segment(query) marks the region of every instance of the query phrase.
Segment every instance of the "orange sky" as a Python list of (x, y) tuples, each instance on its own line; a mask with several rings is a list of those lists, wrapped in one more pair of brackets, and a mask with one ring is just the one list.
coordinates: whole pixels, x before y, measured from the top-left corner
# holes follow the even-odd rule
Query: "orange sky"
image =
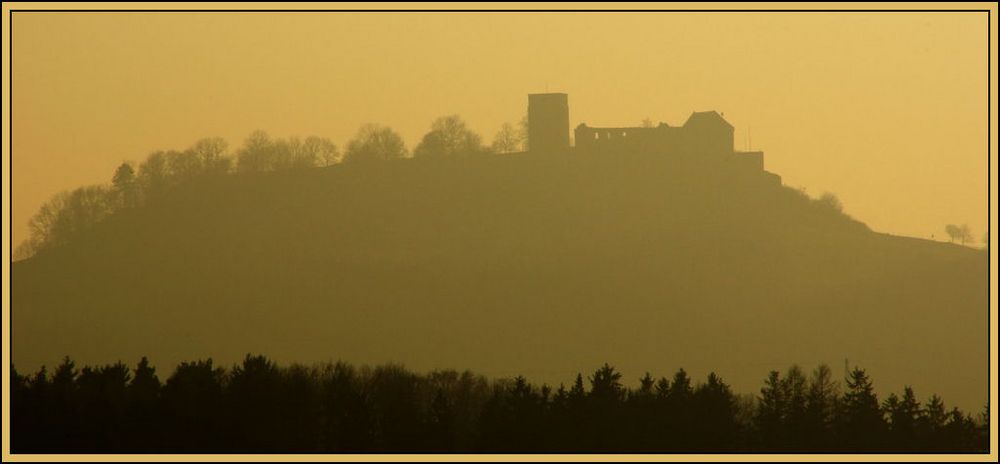
[(255, 128), (277, 136), (327, 135), (342, 147), (361, 124), (374, 121), (398, 129), (411, 149), (437, 116), (458, 113), (489, 142), (502, 123), (518, 121), (526, 110), (526, 94), (551, 90), (569, 93), (571, 128), (582, 121), (594, 125), (639, 125), (644, 118), (680, 125), (692, 111), (718, 109), (736, 128), (737, 149), (751, 135), (754, 149), (765, 150), (765, 168), (814, 196), (829, 190), (840, 197), (848, 213), (880, 232), (943, 239), (945, 223), (968, 223), (979, 242), (987, 227), (987, 14), (981, 13), (21, 13), (13, 13), (12, 152), (14, 245), (26, 238), (28, 218), (54, 193), (82, 185), (108, 182), (115, 167), (124, 160), (140, 161), (154, 149), (185, 148), (202, 136), (222, 136), (235, 148)]

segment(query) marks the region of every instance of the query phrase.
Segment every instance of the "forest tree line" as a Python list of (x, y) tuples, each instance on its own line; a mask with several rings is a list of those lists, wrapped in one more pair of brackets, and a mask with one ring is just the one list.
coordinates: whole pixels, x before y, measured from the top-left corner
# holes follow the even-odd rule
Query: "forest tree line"
[(910, 387), (879, 401), (866, 370), (853, 368), (841, 384), (825, 364), (807, 374), (794, 365), (783, 374), (772, 370), (756, 395), (736, 395), (715, 372), (696, 382), (682, 368), (670, 377), (641, 376), (637, 387), (625, 387), (621, 373), (606, 363), (587, 377), (579, 373), (569, 386), (534, 385), (523, 377), (491, 380), (468, 371), (438, 370), (419, 375), (398, 365), (356, 367), (344, 362), (282, 367), (263, 356), (250, 356), (227, 370), (208, 360), (181, 363), (164, 382), (144, 357), (133, 370), (123, 363), (79, 368), (68, 357), (51, 373), (44, 367), (29, 376), (12, 371), (12, 451), (19, 453), (44, 452), (294, 452), (875, 452), (989, 452), (988, 409), (974, 417), (955, 408), (948, 409), (936, 394), (922, 403)]
[(479, 135), (470, 129), (458, 115), (437, 118), (411, 154), (400, 135), (389, 127), (373, 124), (363, 125), (342, 151), (328, 138), (318, 136), (273, 138), (263, 131), (253, 131), (240, 147), (230, 154), (226, 140), (217, 137), (201, 139), (185, 150), (162, 150), (151, 153), (137, 166), (130, 162), (123, 163), (114, 170), (110, 185), (91, 185), (59, 193), (46, 202), (29, 221), (29, 237), (15, 249), (15, 259), (25, 259), (41, 251), (64, 244), (117, 211), (140, 206), (193, 179), (231, 174), (304, 169), (327, 166), (339, 163), (370, 163), (410, 157), (419, 158), (450, 158), (493, 153), (503, 154), (526, 150), (528, 144), (524, 120), (517, 126), (505, 122), (488, 147)]

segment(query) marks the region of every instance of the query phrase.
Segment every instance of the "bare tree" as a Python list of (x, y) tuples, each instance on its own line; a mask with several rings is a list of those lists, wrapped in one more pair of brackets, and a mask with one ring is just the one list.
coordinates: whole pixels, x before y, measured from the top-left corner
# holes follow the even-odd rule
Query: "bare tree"
[(401, 136), (390, 128), (372, 124), (368, 124), (361, 127), (355, 137), (348, 144), (344, 158), (345, 162), (380, 161), (403, 158), (408, 154)]
[(166, 157), (167, 175), (171, 185), (175, 185), (179, 182), (196, 177), (202, 173), (204, 167), (201, 158), (196, 154), (190, 150), (182, 152), (171, 150), (166, 152)]
[(265, 133), (261, 131), (255, 131), (247, 139), (238, 153), (237, 168), (239, 172), (256, 172), (275, 171), (293, 169), (305, 169), (315, 167), (321, 163), (328, 164), (337, 157), (336, 147), (327, 139), (311, 136), (304, 141), (297, 137), (291, 137), (284, 139), (272, 139)]
[(340, 162), (340, 154), (336, 145), (329, 139), (316, 136), (310, 136), (305, 139), (302, 149), (306, 156), (315, 158), (322, 166), (328, 166)]
[(290, 137), (287, 139), (279, 139), (275, 141), (274, 160), (272, 170), (305, 169), (315, 167), (319, 164), (319, 158), (315, 152), (306, 150), (305, 144), (297, 137)]
[(229, 172), (232, 164), (231, 159), (225, 155), (228, 145), (226, 141), (219, 137), (212, 137), (198, 140), (188, 151), (192, 153), (200, 162), (203, 172), (210, 174), (225, 174)]
[(950, 238), (951, 242), (955, 242), (957, 240), (961, 240), (963, 237), (963, 232), (960, 226), (953, 224), (948, 224), (945, 228), (946, 233)]
[(449, 157), (480, 153), (484, 151), (480, 136), (468, 128), (463, 120), (456, 114), (437, 118), (432, 124), (431, 131), (426, 134), (414, 150), (414, 157)]
[(72, 240), (82, 232), (97, 224), (114, 211), (114, 204), (110, 190), (102, 186), (86, 186), (71, 191), (59, 193), (46, 202), (29, 221), (30, 238), (19, 246), (18, 254), (22, 259), (45, 249), (65, 244)]
[(160, 151), (152, 152), (139, 166), (138, 175), (138, 180), (143, 197), (143, 202), (149, 197), (158, 196), (168, 188), (168, 173), (166, 152)]
[(57, 225), (69, 201), (70, 192), (61, 192), (48, 200), (31, 218), (28, 224), (30, 237), (19, 245), (17, 252), (18, 259), (25, 259), (52, 245), (56, 241)]
[(491, 150), (495, 153), (511, 153), (521, 151), (522, 141), (522, 135), (516, 130), (512, 124), (508, 123), (504, 123), (493, 139)]
[(969, 226), (966, 224), (961, 225), (949, 224), (944, 228), (953, 243), (957, 240), (964, 246), (968, 241), (973, 241), (974, 237)]
[(250, 134), (237, 154), (237, 171), (242, 172), (256, 172), (273, 170), (273, 161), (274, 143), (266, 132), (258, 130)]
[(963, 224), (959, 229), (960, 241), (961, 239), (961, 244), (965, 245), (968, 240), (970, 242), (974, 240), (974, 238), (972, 234), (971, 229), (967, 224)]

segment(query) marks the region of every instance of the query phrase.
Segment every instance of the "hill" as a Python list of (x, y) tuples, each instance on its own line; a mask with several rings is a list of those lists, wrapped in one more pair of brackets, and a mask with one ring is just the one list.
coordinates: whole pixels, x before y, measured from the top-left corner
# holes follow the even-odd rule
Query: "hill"
[(67, 353), (82, 363), (138, 360), (144, 354), (168, 372), (177, 361), (209, 356), (226, 365), (250, 352), (263, 352), (281, 362), (344, 359), (359, 363), (401, 362), (414, 369), (469, 368), (490, 376), (525, 375), (540, 382), (569, 383), (575, 374), (609, 361), (633, 384), (649, 366), (662, 366), (662, 376), (684, 366), (697, 379), (713, 368), (738, 392), (755, 393), (765, 370), (830, 363), (839, 374), (845, 359), (869, 370), (885, 392), (912, 384), (921, 399), (936, 393), (967, 411), (979, 411), (987, 400), (987, 253), (959, 246), (877, 233), (822, 203), (763, 178), (659, 156), (536, 156), (526, 154), (443, 160), (403, 160), (373, 164), (346, 164), (308, 170), (224, 176), (188, 182), (147, 206), (118, 213), (69, 244), (12, 265), (13, 361), (20, 372), (55, 364)]

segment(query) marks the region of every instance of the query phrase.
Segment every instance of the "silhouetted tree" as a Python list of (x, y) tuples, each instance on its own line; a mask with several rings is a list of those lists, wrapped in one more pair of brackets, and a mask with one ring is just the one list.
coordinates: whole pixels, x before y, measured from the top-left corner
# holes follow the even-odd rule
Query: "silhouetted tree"
[(454, 449), (454, 417), (451, 405), (443, 390), (437, 389), (431, 404), (427, 425), (428, 435), (428, 440), (425, 445), (427, 450), (450, 451)]
[(231, 450), (239, 444), (253, 449), (255, 444), (235, 442), (225, 423), (225, 415), (233, 409), (224, 409), (223, 383), (226, 372), (221, 368), (214, 368), (211, 358), (203, 361), (181, 363), (162, 388), (162, 399), (165, 427), (173, 433), (164, 437), (163, 446), (165, 451), (180, 452), (199, 452)]
[(30, 256), (40, 251), (63, 245), (70, 242), (102, 221), (114, 211), (114, 203), (113, 196), (108, 188), (100, 186), (80, 187), (72, 191), (59, 193), (46, 202), (29, 221), (30, 238), (22, 246), (18, 253), (22, 257)]
[(614, 404), (623, 400), (625, 391), (620, 381), (622, 374), (606, 363), (600, 368), (589, 378), (591, 385), (590, 397), (595, 401)]
[(638, 392), (633, 396), (637, 398), (641, 398), (645, 399), (653, 397), (653, 389), (655, 385), (655, 381), (649, 372), (647, 372), (639, 379), (640, 385)]
[(102, 449), (121, 449), (127, 444), (124, 440), (124, 426), (126, 403), (126, 390), (130, 377), (129, 369), (120, 362), (113, 365), (102, 366), (95, 369), (88, 366), (81, 369), (79, 376), (76, 380), (78, 398), (74, 399), (79, 409), (81, 421), (90, 426), (82, 426), (78, 431), (83, 451), (98, 451)]
[(510, 123), (504, 123), (494, 137), (491, 146), (491, 150), (495, 153), (503, 154), (523, 151), (522, 146), (522, 136), (516, 128)]
[(975, 423), (971, 417), (963, 413), (957, 408), (953, 408), (948, 415), (948, 419), (942, 430), (943, 439), (950, 449), (970, 452), (981, 448), (983, 446), (976, 443), (977, 432)]
[(281, 403), (277, 401), (281, 392), (281, 374), (276, 365), (262, 355), (255, 356), (247, 354), (242, 363), (232, 368), (228, 380), (226, 392), (228, 410), (226, 414), (235, 420), (232, 439), (234, 443), (252, 444), (254, 452), (273, 452), (279, 450), (284, 431), (280, 429), (283, 424), (279, 417), (281, 413)]
[(670, 381), (665, 377), (661, 377), (656, 383), (655, 390), (656, 388), (656, 395), (658, 399), (664, 399), (668, 396), (670, 389)]
[(762, 447), (768, 449), (786, 449), (788, 444), (785, 413), (787, 409), (786, 403), (788, 399), (787, 396), (786, 385), (782, 380), (779, 371), (771, 371), (760, 391), (759, 403), (755, 420), (755, 424), (758, 431)]
[(619, 426), (623, 421), (621, 415), (621, 405), (624, 401), (626, 392), (620, 380), (623, 375), (606, 363), (589, 377), (591, 388), (588, 396), (587, 415), (590, 419), (587, 424), (588, 428), (586, 436), (588, 440), (596, 450), (605, 451), (611, 451), (617, 449), (616, 445), (622, 438), (618, 435), (623, 431)]
[(313, 136), (307, 138), (304, 142), (297, 137), (290, 137), (286, 139), (273, 139), (264, 132), (259, 130), (252, 133), (246, 140), (243, 146), (237, 153), (237, 171), (242, 172), (256, 172), (277, 171), (312, 168), (322, 163), (330, 164), (338, 157), (336, 147), (329, 140)]
[(319, 163), (318, 154), (314, 152), (305, 150), (303, 142), (297, 137), (291, 137), (287, 139), (281, 139), (275, 140), (273, 148), (273, 155), (272, 170), (304, 169), (315, 167)]
[(108, 188), (101, 186), (80, 187), (72, 192), (67, 201), (66, 208), (60, 222), (57, 223), (57, 227), (62, 228), (58, 231), (68, 237), (72, 237), (100, 222), (113, 211), (113, 205), (110, 199)]
[(674, 446), (681, 450), (690, 451), (693, 442), (691, 424), (694, 419), (694, 413), (691, 402), (693, 391), (690, 378), (684, 369), (680, 368), (674, 375), (670, 385), (670, 389), (665, 400), (667, 423), (667, 432), (673, 439)]
[(371, 399), (365, 390), (355, 369), (347, 363), (338, 362), (334, 365), (325, 367), (321, 377), (322, 398), (321, 409), (325, 445), (326, 450), (333, 452), (357, 452), (377, 449), (374, 441), (375, 421), (371, 407)]
[(970, 448), (975, 451), (980, 449), (983, 444), (990, 442), (990, 418), (989, 403), (984, 405), (983, 409), (980, 413), (977, 429), (977, 433), (976, 438), (972, 440)]
[(375, 428), (375, 438), (380, 449), (400, 452), (419, 448), (425, 437), (420, 405), (418, 401), (419, 381), (417, 377), (400, 366), (391, 364), (377, 367), (371, 372), (367, 385), (367, 391), (372, 402)]
[(446, 404), (446, 411), (432, 405), (432, 411), (447, 412), (450, 417), (450, 431), (447, 425), (442, 422), (443, 418), (429, 418), (437, 424), (437, 429), (444, 435), (437, 438), (431, 437), (432, 442), (438, 440), (449, 442), (454, 451), (467, 451), (473, 449), (473, 444), (477, 438), (476, 423), (479, 414), (489, 397), (490, 391), (488, 382), (484, 377), (476, 375), (469, 371), (457, 372), (453, 370), (431, 372), (427, 377), (426, 391), (435, 393), (440, 391)]
[(913, 451), (913, 447), (917, 445), (916, 441), (918, 428), (922, 413), (920, 404), (916, 399), (912, 389), (908, 385), (904, 390), (903, 398), (899, 397), (892, 392), (883, 403), (883, 411), (888, 420), (888, 428), (891, 444), (894, 449)]
[(655, 449), (658, 443), (660, 429), (659, 422), (661, 412), (658, 407), (659, 398), (656, 391), (656, 381), (648, 371), (639, 380), (639, 389), (628, 393), (626, 416), (631, 418), (627, 432), (635, 441), (636, 451)]
[(966, 224), (963, 224), (959, 229), (960, 236), (961, 242), (964, 246), (967, 241), (974, 240), (970, 227)]
[(137, 206), (139, 192), (135, 172), (130, 163), (126, 162), (120, 165), (116, 170), (112, 179), (113, 191), (115, 195), (115, 203), (117, 207), (123, 207), (128, 208)]
[(44, 365), (32, 376), (22, 376), (11, 366), (11, 420), (10, 435), (12, 452), (40, 452), (65, 448), (53, 434), (56, 430), (55, 416), (47, 372)]
[(344, 162), (382, 161), (403, 158), (408, 154), (401, 137), (391, 129), (373, 124), (368, 124), (361, 127), (353, 139), (348, 143), (346, 152), (344, 156)]
[(939, 452), (944, 450), (947, 446), (943, 438), (943, 431), (948, 418), (948, 414), (944, 404), (940, 397), (936, 395), (932, 395), (924, 405), (917, 419), (916, 429), (922, 443), (922, 449), (931, 452)]
[(806, 441), (805, 433), (807, 429), (807, 400), (808, 392), (807, 381), (798, 365), (793, 365), (787, 371), (781, 387), (785, 396), (784, 411), (782, 415), (787, 438), (792, 443), (800, 444)]
[(219, 137), (212, 137), (198, 140), (188, 151), (194, 155), (195, 159), (199, 162), (201, 171), (206, 174), (213, 175), (219, 175), (226, 174), (232, 169), (232, 160), (225, 155), (228, 145), (225, 140)]
[(283, 369), (279, 369), (280, 381), (278, 388), (278, 401), (271, 401), (278, 403), (275, 413), (275, 421), (276, 433), (275, 448), (279, 450), (295, 449), (297, 450), (322, 451), (324, 438), (321, 432), (323, 420), (321, 409), (322, 397), (317, 372), (301, 365), (293, 365)]
[(30, 219), (28, 224), (30, 236), (19, 248), (17, 254), (20, 259), (26, 258), (57, 244), (56, 226), (63, 211), (66, 207), (69, 196), (69, 192), (61, 192), (51, 198), (45, 203), (40, 208)]
[(159, 150), (150, 154), (139, 166), (138, 180), (143, 194), (143, 201), (160, 196), (168, 190), (170, 178), (167, 163), (167, 153)]
[(587, 407), (587, 395), (582, 374), (578, 373), (567, 395), (567, 403), (565, 419), (561, 422), (566, 427), (565, 434), (560, 441), (560, 446), (564, 448), (572, 446), (572, 441), (586, 432), (589, 427), (587, 422), (589, 414)]
[(323, 166), (329, 166), (338, 163), (341, 156), (337, 147), (333, 142), (326, 138), (311, 136), (305, 139), (302, 149), (307, 158), (316, 159)]
[(843, 206), (841, 202), (838, 197), (834, 193), (827, 192), (822, 194), (817, 201), (819, 204), (829, 209), (838, 213), (843, 212)]
[(846, 381), (847, 389), (842, 400), (842, 410), (837, 434), (843, 446), (850, 450), (875, 449), (884, 443), (885, 424), (882, 418), (882, 413), (870, 379), (864, 370), (856, 367), (850, 373)]
[(84, 444), (80, 432), (82, 427), (77, 406), (77, 386), (76, 381), (78, 374), (75, 363), (67, 356), (55, 370), (50, 382), (47, 386), (47, 394), (45, 400), (49, 402), (51, 420), (47, 425), (50, 430), (49, 439), (56, 443), (55, 449), (61, 451), (68, 452), (81, 450)]
[(125, 449), (137, 452), (157, 447), (159, 443), (155, 440), (159, 434), (159, 430), (162, 411), (158, 409), (160, 401), (161, 382), (146, 357), (142, 357), (135, 369), (133, 377), (126, 390), (126, 411), (127, 437)]
[(191, 150), (183, 151), (170, 150), (165, 153), (167, 176), (169, 188), (172, 188), (181, 183), (197, 177), (202, 174), (204, 169), (201, 158)]
[(584, 385), (582, 374), (578, 373), (576, 379), (575, 377), (574, 383), (569, 392), (569, 400), (576, 405), (582, 404), (586, 397), (586, 391)]
[(414, 150), (414, 157), (424, 158), (433, 157), (451, 157), (478, 154), (484, 152), (480, 136), (466, 127), (465, 123), (457, 114), (438, 118), (432, 124), (431, 131), (426, 134)]
[(945, 228), (946, 233), (948, 234), (952, 242), (958, 241), (964, 245), (968, 241), (973, 239), (971, 231), (968, 225), (962, 225), (948, 224)]
[(259, 172), (273, 170), (274, 166), (275, 150), (274, 143), (266, 132), (260, 130), (256, 130), (250, 134), (244, 142), (244, 144), (237, 153), (237, 171), (242, 172)]
[(696, 447), (703, 451), (728, 451), (736, 448), (739, 444), (738, 427), (736, 420), (734, 406), (734, 399), (729, 387), (714, 372), (709, 374), (707, 382), (699, 386), (694, 392), (693, 399), (698, 419), (694, 423), (693, 436), (696, 437)]
[(835, 438), (831, 436), (834, 432), (833, 427), (838, 405), (839, 388), (836, 382), (832, 380), (832, 370), (825, 364), (821, 364), (814, 370), (810, 379), (809, 388), (806, 399), (806, 407), (802, 434), (804, 449), (812, 451), (826, 450)]
[(542, 444), (541, 435), (543, 433), (541, 420), (544, 408), (544, 401), (541, 397), (523, 376), (517, 376), (508, 386), (500, 397), (504, 403), (502, 410), (506, 411), (507, 417), (501, 419), (502, 422), (506, 422), (505, 427), (508, 449), (521, 450), (527, 450), (536, 449)]

